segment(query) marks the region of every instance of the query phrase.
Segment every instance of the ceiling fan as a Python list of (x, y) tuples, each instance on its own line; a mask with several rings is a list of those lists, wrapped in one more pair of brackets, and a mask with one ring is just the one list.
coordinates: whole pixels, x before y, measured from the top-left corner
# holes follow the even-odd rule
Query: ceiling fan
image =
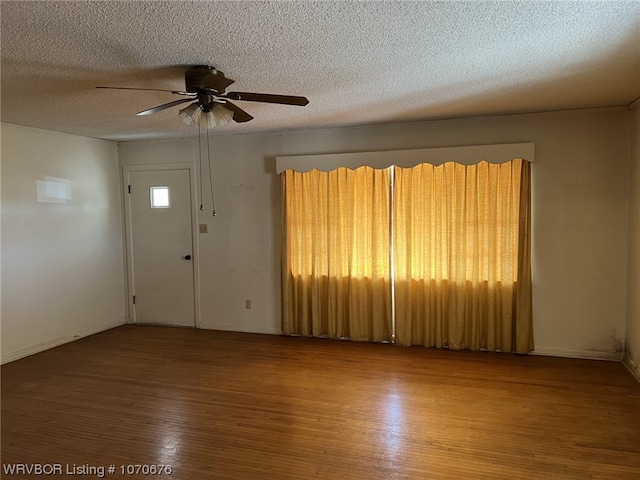
[(100, 86), (95, 88), (149, 91), (162, 91), (186, 97), (136, 113), (139, 115), (150, 115), (184, 103), (194, 102), (180, 111), (180, 116), (188, 125), (194, 125), (201, 114), (213, 113), (205, 117), (215, 117), (217, 122), (225, 116), (239, 123), (247, 122), (253, 119), (251, 115), (236, 105), (230, 102), (230, 100), (270, 103), (289, 105), (306, 106), (309, 102), (307, 98), (300, 96), (280, 95), (246, 92), (225, 92), (226, 88), (233, 84), (234, 80), (227, 78), (222, 71), (206, 65), (197, 65), (185, 71), (185, 91), (156, 89), (150, 88), (116, 87)]

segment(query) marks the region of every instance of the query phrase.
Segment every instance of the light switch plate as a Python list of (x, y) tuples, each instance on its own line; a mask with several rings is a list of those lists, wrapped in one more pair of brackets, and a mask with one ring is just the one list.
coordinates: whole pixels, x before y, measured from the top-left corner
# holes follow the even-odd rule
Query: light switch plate
[(199, 233), (208, 233), (208, 225), (206, 224), (199, 224)]

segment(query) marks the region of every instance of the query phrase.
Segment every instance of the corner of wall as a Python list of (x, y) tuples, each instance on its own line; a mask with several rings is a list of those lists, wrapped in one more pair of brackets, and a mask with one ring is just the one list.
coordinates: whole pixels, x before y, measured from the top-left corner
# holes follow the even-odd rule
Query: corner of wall
[(640, 142), (640, 102), (637, 100), (629, 106), (630, 114), (629, 168), (628, 209), (627, 240), (626, 305), (625, 314), (626, 318), (625, 347), (623, 363), (640, 382), (640, 298), (638, 294), (640, 287)]
[(625, 366), (636, 379), (640, 383), (640, 364), (637, 363), (632, 359), (625, 352), (622, 362)]

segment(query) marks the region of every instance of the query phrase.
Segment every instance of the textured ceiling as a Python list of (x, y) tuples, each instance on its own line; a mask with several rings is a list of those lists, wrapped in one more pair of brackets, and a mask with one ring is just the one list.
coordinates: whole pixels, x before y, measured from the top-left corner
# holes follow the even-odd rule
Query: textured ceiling
[(150, 88), (184, 89), (184, 71), (188, 65), (205, 64), (215, 66), (236, 82), (229, 90), (308, 96), (310, 105), (302, 107), (236, 102), (256, 118), (249, 123), (223, 126), (215, 133), (237, 133), (385, 123), (629, 104), (640, 95), (640, 2), (571, 2), (567, 1), (461, 2), (283, 2), (148, 2), (102, 2), (1, 1), (1, 119), (5, 122), (113, 140), (126, 140), (197, 135), (197, 131), (180, 122), (177, 107), (149, 116), (135, 116), (136, 112), (176, 99), (169, 93), (94, 89), (98, 85)]

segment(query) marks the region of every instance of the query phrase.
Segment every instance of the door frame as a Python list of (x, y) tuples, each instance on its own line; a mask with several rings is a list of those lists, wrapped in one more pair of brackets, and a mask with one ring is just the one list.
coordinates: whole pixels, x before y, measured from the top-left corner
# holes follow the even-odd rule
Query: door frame
[(194, 298), (194, 328), (201, 328), (200, 311), (200, 287), (198, 223), (196, 205), (197, 201), (196, 182), (196, 172), (195, 163), (186, 162), (184, 163), (126, 165), (122, 166), (122, 188), (124, 211), (126, 274), (126, 286), (127, 298), (126, 302), (127, 316), (127, 323), (137, 323), (135, 313), (135, 307), (133, 303), (134, 272), (133, 263), (133, 230), (129, 189), (131, 172), (148, 171), (188, 170), (191, 196), (190, 200), (191, 210), (191, 216)]

